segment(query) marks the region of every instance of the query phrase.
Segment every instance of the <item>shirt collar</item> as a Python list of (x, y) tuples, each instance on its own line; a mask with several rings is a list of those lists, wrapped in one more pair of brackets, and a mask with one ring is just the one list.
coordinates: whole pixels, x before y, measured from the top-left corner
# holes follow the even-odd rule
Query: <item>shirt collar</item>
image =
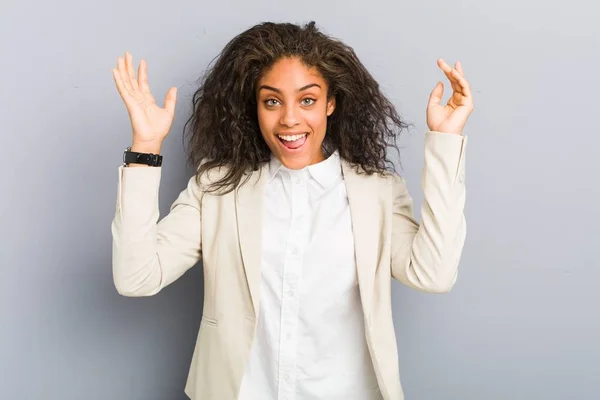
[(292, 171), (283, 166), (277, 157), (272, 155), (269, 165), (269, 182), (282, 170), (290, 171), (295, 174), (309, 175), (325, 188), (329, 187), (339, 179), (342, 175), (341, 166), (341, 162), (338, 151), (336, 150), (327, 158), (323, 161), (306, 167), (301, 170), (296, 171)]

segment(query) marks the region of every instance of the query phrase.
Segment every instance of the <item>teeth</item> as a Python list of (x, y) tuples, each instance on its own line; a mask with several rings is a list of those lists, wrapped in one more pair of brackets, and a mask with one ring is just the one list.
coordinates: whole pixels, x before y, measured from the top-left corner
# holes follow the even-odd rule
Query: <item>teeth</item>
[(283, 140), (288, 141), (294, 141), (302, 138), (306, 136), (308, 134), (306, 133), (302, 134), (296, 135), (276, 135)]

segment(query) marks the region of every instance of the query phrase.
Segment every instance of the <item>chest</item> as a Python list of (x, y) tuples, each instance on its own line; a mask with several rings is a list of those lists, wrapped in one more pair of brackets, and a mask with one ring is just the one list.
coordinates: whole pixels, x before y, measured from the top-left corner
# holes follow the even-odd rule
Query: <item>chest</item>
[(262, 216), (262, 241), (261, 252), (262, 280), (270, 287), (276, 287), (282, 283), (297, 288), (304, 294), (317, 301), (344, 293), (357, 284), (354, 244), (351, 213), (346, 190), (343, 179), (330, 187), (324, 188), (313, 182), (308, 181), (288, 182), (275, 181), (266, 188)]

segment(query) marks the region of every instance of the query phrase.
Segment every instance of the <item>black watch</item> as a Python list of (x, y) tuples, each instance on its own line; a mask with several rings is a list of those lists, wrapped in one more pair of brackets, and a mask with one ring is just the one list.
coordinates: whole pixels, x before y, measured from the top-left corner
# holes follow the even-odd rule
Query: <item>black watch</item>
[(158, 167), (162, 165), (162, 155), (149, 153), (143, 153), (135, 152), (131, 151), (131, 146), (128, 146), (124, 152), (123, 157), (123, 161), (124, 165), (131, 163), (143, 164), (151, 166)]

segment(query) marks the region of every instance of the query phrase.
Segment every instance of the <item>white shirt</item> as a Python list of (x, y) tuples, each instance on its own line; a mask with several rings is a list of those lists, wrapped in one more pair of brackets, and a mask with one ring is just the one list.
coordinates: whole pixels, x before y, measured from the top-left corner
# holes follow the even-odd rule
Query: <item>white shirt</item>
[(274, 156), (270, 163), (264, 203), (260, 301), (258, 325), (240, 392), (239, 400), (286, 400), (381, 399), (367, 345), (354, 256), (354, 246), (349, 206), (338, 153), (336, 151), (324, 161), (299, 170), (288, 170)]

